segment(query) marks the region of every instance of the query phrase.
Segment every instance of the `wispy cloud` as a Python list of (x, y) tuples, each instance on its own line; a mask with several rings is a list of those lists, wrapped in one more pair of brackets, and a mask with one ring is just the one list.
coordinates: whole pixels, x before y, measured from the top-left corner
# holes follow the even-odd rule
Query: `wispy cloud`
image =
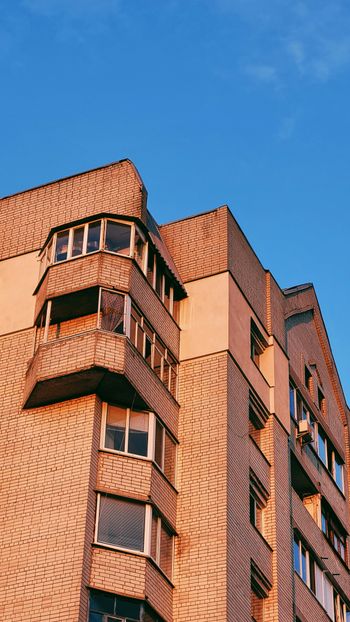
[(290, 116), (283, 118), (278, 132), (278, 137), (281, 141), (285, 141), (290, 139), (292, 136), (294, 132), (296, 124), (296, 120), (295, 116)]
[(277, 84), (278, 78), (276, 67), (266, 64), (248, 64), (243, 67), (243, 71), (257, 81), (262, 83), (271, 84)]
[(285, 81), (293, 76), (317, 82), (323, 82), (331, 79), (341, 72), (350, 67), (350, 13), (348, 0), (264, 0), (215, 0), (216, 9), (239, 18), (245, 25), (252, 58), (243, 69), (246, 74), (266, 84), (275, 84), (276, 76), (283, 77)]

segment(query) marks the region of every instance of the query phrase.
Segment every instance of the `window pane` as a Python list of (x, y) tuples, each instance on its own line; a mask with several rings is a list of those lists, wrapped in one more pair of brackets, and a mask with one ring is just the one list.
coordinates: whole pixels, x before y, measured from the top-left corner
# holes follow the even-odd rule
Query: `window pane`
[(163, 273), (158, 259), (157, 257), (156, 266), (156, 280), (155, 289), (157, 293), (161, 298), (162, 295), (162, 291)]
[(148, 413), (142, 412), (130, 411), (129, 427), (129, 431), (128, 452), (131, 453), (143, 456), (147, 456), (148, 438)]
[[(132, 621), (130, 619), (140, 621), (140, 612), (142, 606), (139, 601), (129, 599), (118, 596), (116, 598), (116, 615), (120, 616), (123, 618), (128, 618), (127, 622)], [(119, 621), (123, 622), (123, 620)]]
[(333, 588), (331, 583), (328, 578), (324, 575), (324, 601), (323, 605), (331, 619), (334, 620), (334, 611), (333, 592)]
[(57, 262), (62, 261), (67, 259), (69, 230), (67, 230), (57, 234), (56, 245), (55, 262)]
[(250, 520), (251, 524), (255, 526), (256, 522), (256, 502), (254, 497), (251, 493), (250, 496), (250, 507), (249, 505), (250, 511)]
[(324, 435), (320, 428), (319, 427), (318, 434), (318, 454), (323, 463), (327, 466), (326, 444)]
[(107, 221), (106, 236), (106, 241), (105, 246), (106, 250), (126, 255), (130, 255), (130, 238), (131, 226), (111, 221)]
[(299, 549), (299, 542), (295, 537), (294, 539), (294, 568), (299, 575), (301, 574), (300, 562)]
[(170, 372), (169, 374), (170, 367), (168, 362), (164, 358), (163, 365), (163, 382), (168, 389), (169, 387), (169, 382)]
[(158, 516), (153, 511), (152, 515), (151, 538), (151, 556), (156, 562), (157, 558), (157, 550), (158, 544), (157, 540), (158, 528)]
[(302, 545), (301, 550), (301, 576), (304, 582), (307, 583), (307, 566), (306, 551)]
[(147, 275), (147, 279), (153, 288), (154, 268), (154, 254), (153, 249), (152, 249), (149, 244), (148, 249), (148, 256)]
[(170, 310), (170, 280), (166, 275), (165, 277), (164, 296), (164, 303), (169, 312)]
[(167, 432), (165, 432), (165, 443), (164, 466), (164, 473), (171, 483), (174, 484), (175, 482), (176, 452), (176, 445)]
[(144, 327), (146, 335), (145, 344), (145, 354), (144, 354), (146, 362), (151, 366), (152, 364), (152, 350), (153, 336), (153, 332), (149, 325), (144, 321)]
[(98, 529), (98, 542), (110, 544), (133, 550), (144, 551), (144, 535), (145, 505), (108, 497), (100, 497), (100, 511)]
[(340, 461), (336, 454), (335, 456), (335, 480), (337, 484), (341, 491), (343, 491), (343, 465)]
[(164, 429), (162, 425), (159, 421), (160, 420), (156, 419), (155, 443), (155, 461), (162, 470), (163, 468), (163, 431)]
[(295, 392), (294, 387), (290, 385), (289, 389), (290, 405), (290, 415), (294, 418), (296, 418), (295, 407)]
[(172, 572), (172, 560), (173, 540), (171, 532), (167, 528), (162, 522), (161, 526), (160, 545), (160, 555), (159, 566), (168, 577), (171, 578)]
[(123, 295), (105, 290), (102, 290), (101, 299), (101, 329), (120, 334), (124, 333), (124, 308), (125, 298)]
[(114, 595), (102, 592), (96, 591), (92, 591), (90, 594), (90, 610), (97, 611), (104, 613), (113, 614), (114, 612), (114, 605), (115, 599)]
[(124, 408), (109, 405), (107, 412), (106, 434), (105, 443), (105, 447), (120, 451), (125, 451), (125, 441), (126, 419), (126, 409)]
[(100, 246), (100, 239), (101, 221), (97, 221), (88, 225), (87, 249), (86, 252), (89, 253), (99, 250)]
[(103, 622), (103, 614), (101, 613), (95, 613), (91, 611), (90, 610), (89, 618), (89, 622)]
[(321, 520), (321, 527), (324, 534), (327, 534), (327, 519), (325, 514), (323, 510), (322, 509)]
[(135, 259), (142, 269), (144, 268), (144, 261), (145, 245), (144, 241), (139, 232), (137, 228), (135, 228), (135, 236), (134, 251), (134, 255)]
[[(162, 362), (162, 355), (158, 348), (155, 345), (154, 350), (154, 363), (153, 368), (158, 378), (162, 379), (162, 366), (161, 368)], [(156, 342), (157, 344), (157, 340), (156, 338)]]
[(141, 326), (139, 324), (137, 332), (137, 342), (136, 346), (138, 351), (140, 352), (143, 357), (144, 353), (144, 332)]
[(80, 227), (73, 230), (73, 237), (72, 254), (73, 258), (75, 256), (81, 255), (83, 251), (83, 243), (84, 231), (84, 227)]

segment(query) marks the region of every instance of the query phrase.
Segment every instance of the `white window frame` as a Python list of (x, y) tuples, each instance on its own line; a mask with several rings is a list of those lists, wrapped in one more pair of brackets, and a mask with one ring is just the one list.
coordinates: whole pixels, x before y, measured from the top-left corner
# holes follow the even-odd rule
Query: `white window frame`
[[(108, 405), (113, 406), (113, 404), (109, 404), (106, 402), (102, 402), (102, 421), (100, 439), (100, 449), (111, 453), (130, 456), (145, 460), (153, 460), (154, 452), (154, 440), (151, 435), (154, 425), (155, 414), (150, 411), (136, 411), (133, 409), (125, 407), (126, 415), (125, 440), (125, 448), (128, 448), (129, 432), (130, 412), (143, 412), (148, 414), (148, 431), (147, 452), (146, 456), (132, 453), (126, 450), (125, 451), (112, 449), (105, 446), (105, 442), (107, 421), (107, 417)], [(121, 405), (117, 407), (124, 408)]]
[[(174, 482), (170, 482), (172, 486), (176, 487), (177, 461), (177, 451), (178, 445), (176, 441), (168, 431), (160, 419), (151, 411), (139, 411), (148, 413), (148, 434), (147, 455), (144, 456), (127, 451), (117, 450), (105, 446), (108, 406), (113, 405), (106, 402), (102, 402), (102, 412), (100, 436), (100, 449), (107, 452), (119, 455), (130, 456), (138, 459), (152, 461), (161, 471), (168, 480), (164, 470), (165, 460), (165, 436), (168, 435), (174, 445)], [(156, 429), (156, 422), (158, 421), (162, 428), (162, 464), (160, 465), (156, 462), (155, 457)], [(118, 406), (121, 408), (125, 408), (126, 412), (125, 447), (128, 447), (130, 413), (132, 409), (126, 407)]]

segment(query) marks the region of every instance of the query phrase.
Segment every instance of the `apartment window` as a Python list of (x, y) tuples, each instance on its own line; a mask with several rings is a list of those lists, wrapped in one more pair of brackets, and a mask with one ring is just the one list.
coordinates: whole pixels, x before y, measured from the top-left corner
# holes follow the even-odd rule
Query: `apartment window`
[(308, 390), (312, 396), (313, 390), (313, 379), (312, 374), (307, 366), (305, 365), (304, 367), (305, 385)]
[(106, 421), (104, 446), (109, 449), (146, 457), (148, 453), (149, 421), (149, 413), (111, 405), (107, 405)]
[(176, 458), (176, 442), (155, 414), (151, 412), (139, 411), (121, 406), (103, 403), (103, 420), (101, 438), (101, 447), (112, 451), (126, 453), (137, 456), (145, 457), (156, 462), (158, 466), (171, 483), (175, 486)]
[(289, 395), (290, 415), (291, 417), (296, 420), (297, 418), (297, 407), (296, 394), (296, 390), (294, 386), (290, 382), (289, 389)]
[(47, 266), (101, 250), (105, 250), (119, 255), (131, 257), (137, 262), (147, 279), (162, 301), (169, 312), (177, 319), (178, 303), (175, 299), (174, 292), (173, 278), (169, 270), (164, 266), (161, 258), (157, 256), (150, 242), (148, 244), (145, 236), (135, 223), (129, 223), (109, 218), (89, 222), (54, 233), (48, 244), (41, 254), (40, 259), (40, 277), (44, 272)]
[(131, 307), (130, 332), (130, 340), (147, 362), (172, 395), (176, 398), (177, 392), (177, 361), (166, 346), (163, 343), (153, 329), (133, 303)]
[(344, 492), (344, 465), (342, 460), (329, 439), (321, 427), (318, 424), (317, 447), (317, 452), (319, 457), (333, 478), (336, 484), (341, 491)]
[(251, 319), (251, 324), (250, 347), (250, 354), (251, 358), (258, 367), (260, 367), (261, 357), (265, 350), (268, 345), (261, 332), (253, 321)]
[(321, 511), (321, 528), (327, 539), (336, 551), (345, 562), (346, 559), (346, 532), (341, 526), (334, 513), (328, 505), (323, 500)]
[(97, 507), (96, 543), (105, 544), (115, 548), (130, 551), (136, 551), (151, 556), (168, 578), (172, 577), (173, 551), (173, 533), (156, 511), (151, 509), (151, 505), (106, 495), (98, 494)]
[(263, 519), (263, 515), (265, 507), (266, 507), (269, 495), (268, 492), (252, 470), (250, 470), (250, 507), (249, 505), (250, 513), (250, 521), (253, 526), (255, 526), (262, 534), (264, 529)]
[(124, 329), (125, 315), (125, 295), (117, 293), (113, 291), (103, 289), (101, 290), (100, 309), (100, 328), (107, 331), (122, 334), (126, 331)]
[(131, 226), (115, 221), (111, 220), (107, 220), (106, 225), (105, 248), (107, 250), (115, 253), (130, 256), (131, 238)]
[(108, 496), (98, 495), (98, 517), (97, 542), (128, 550), (144, 552), (145, 548), (144, 535), (145, 537), (145, 524), (146, 508), (145, 504)]
[(161, 618), (145, 602), (97, 590), (91, 590), (89, 602), (89, 622), (162, 622)]
[(294, 568), (306, 585), (310, 588), (333, 622), (350, 622), (350, 610), (334, 588), (326, 573), (299, 537), (295, 532), (294, 539)]
[(173, 553), (173, 535), (156, 511), (153, 511), (152, 516), (151, 547), (151, 556), (164, 573), (171, 579), (172, 577)]

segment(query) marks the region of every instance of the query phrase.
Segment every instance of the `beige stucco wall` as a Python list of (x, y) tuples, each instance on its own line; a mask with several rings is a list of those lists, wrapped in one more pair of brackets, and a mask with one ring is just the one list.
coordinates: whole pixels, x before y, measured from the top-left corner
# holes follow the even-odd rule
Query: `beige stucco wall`
[(180, 326), (182, 331), (180, 341), (180, 360), (184, 360), (223, 351), (228, 349), (228, 283), (229, 277), (228, 272), (187, 283), (186, 288), (189, 297), (182, 302), (180, 309)]
[(37, 284), (39, 275), (39, 269), (38, 254), (37, 251), (2, 261), (0, 263), (0, 334), (4, 334), (24, 329), (32, 326), (34, 315), (35, 298), (33, 292)]

